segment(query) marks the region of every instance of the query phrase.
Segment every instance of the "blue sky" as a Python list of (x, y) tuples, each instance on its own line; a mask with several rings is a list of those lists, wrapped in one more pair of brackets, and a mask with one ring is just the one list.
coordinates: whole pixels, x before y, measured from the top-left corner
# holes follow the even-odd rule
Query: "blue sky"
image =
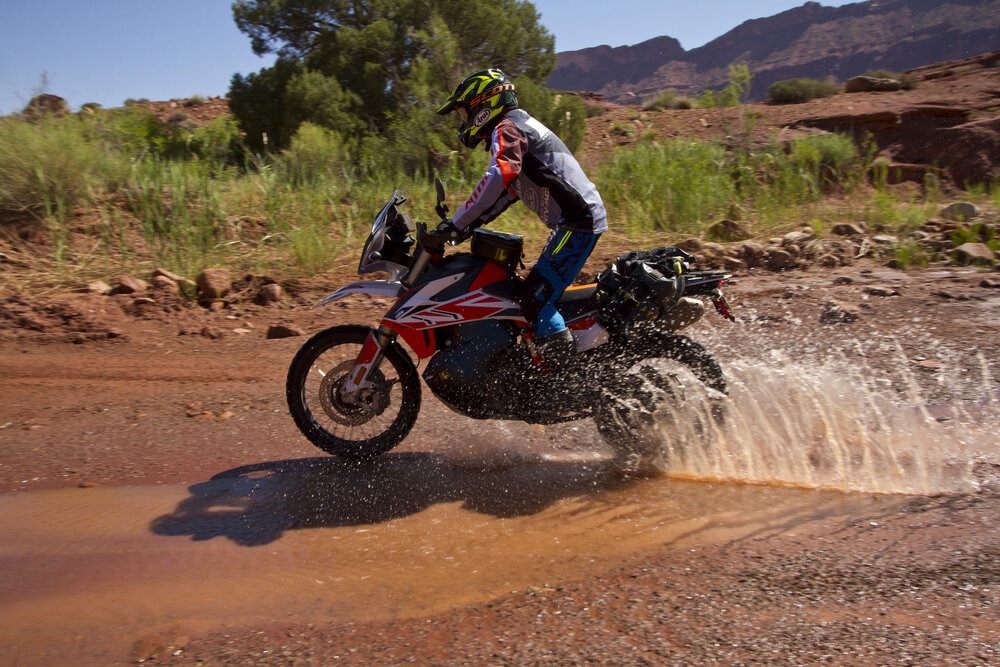
[[(62, 95), (74, 109), (90, 101), (109, 107), (119, 106), (128, 98), (163, 100), (188, 97), (226, 95), (232, 74), (256, 72), (273, 61), (253, 55), (248, 38), (238, 31), (232, 19), (231, 0), (4, 0), (0, 7), (0, 115), (20, 110), (38, 91)], [(767, 16), (804, 4), (804, 0), (703, 0), (694, 3), (653, 0), (539, 0), (534, 3), (541, 15), (541, 22), (556, 38), (557, 51), (572, 50), (605, 44), (613, 46), (630, 45), (665, 34), (677, 38), (686, 49), (698, 47), (749, 19)], [(850, 0), (821, 0), (821, 4), (836, 7)]]

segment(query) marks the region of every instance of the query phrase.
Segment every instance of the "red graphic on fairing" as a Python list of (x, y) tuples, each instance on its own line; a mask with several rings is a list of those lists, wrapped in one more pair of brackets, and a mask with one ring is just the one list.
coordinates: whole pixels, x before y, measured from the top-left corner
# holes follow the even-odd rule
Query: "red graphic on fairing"
[(465, 322), (486, 319), (499, 315), (504, 311), (516, 307), (515, 303), (509, 300), (487, 294), (481, 291), (476, 291), (446, 302), (438, 303), (431, 301), (409, 308), (401, 309), (401, 316), (393, 318), (386, 318), (385, 323), (391, 327), (394, 324), (414, 330), (421, 330)]

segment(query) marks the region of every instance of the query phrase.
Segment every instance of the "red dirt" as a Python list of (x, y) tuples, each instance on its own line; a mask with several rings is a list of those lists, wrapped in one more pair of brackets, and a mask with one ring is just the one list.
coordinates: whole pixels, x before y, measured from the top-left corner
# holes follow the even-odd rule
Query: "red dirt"
[[(1000, 452), (992, 451), (976, 463), (977, 492), (929, 497), (844, 495), (859, 506), (688, 548), (652, 544), (582, 577), (569, 568), (552, 585), (544, 579), (483, 602), (414, 617), (373, 621), (318, 615), (309, 622), (279, 618), (221, 629), (187, 629), (182, 620), (160, 619), (125, 652), (76, 654), (78, 664), (108, 664), (142, 660), (159, 664), (498, 664), (726, 665), (820, 664), (979, 665), (1000, 663), (1000, 478), (995, 471)], [(329, 276), (327, 282), (286, 284), (286, 298), (279, 306), (258, 306), (241, 299), (213, 312), (161, 292), (135, 296), (62, 295), (5, 297), (0, 305), (0, 499), (50, 489), (201, 483), (220, 473), (263, 462), (291, 462), (319, 455), (295, 430), (283, 404), (284, 371), (303, 338), (267, 340), (263, 333), (273, 324), (295, 325), (310, 333), (338, 323), (370, 322), (386, 304), (344, 301), (316, 311), (305, 307), (350, 276)], [(789, 272), (739, 271), (729, 293), (743, 322), (731, 326), (709, 314), (696, 332), (751, 351), (769, 338), (783, 338), (782, 348), (793, 355), (807, 345), (851, 355), (858, 367), (893, 373), (900, 362), (896, 344), (929, 402), (947, 405), (971, 400), (966, 387), (940, 382), (945, 365), (969, 375), (988, 369), (987, 390), (994, 397), (975, 418), (995, 436), (1000, 294), (996, 272), (940, 265), (907, 274), (865, 260), (834, 269), (811, 268)], [(785, 108), (761, 107), (760, 134), (815, 114), (864, 113), (877, 97), (869, 93)], [(637, 120), (664, 133), (728, 132), (732, 110), (682, 112)], [(478, 423), (438, 411), (441, 430), (415, 436), (400, 448), (406, 452), (433, 451), (442, 441), (481, 438)], [(527, 436), (538, 449), (565, 450), (579, 446), (570, 432), (548, 430)], [(860, 318), (851, 324), (819, 325), (819, 316), (831, 298), (851, 308)], [(609, 125), (635, 110), (617, 110), (595, 121), (592, 132), (610, 142)], [(81, 637), (68, 636), (50, 651), (71, 658)], [(18, 590), (13, 560), (0, 579), (0, 591)], [(877, 96), (904, 106), (917, 103), (907, 92)], [(510, 481), (519, 473), (516, 461), (501, 477)], [(962, 95), (961, 89), (947, 91), (950, 105)], [(392, 483), (376, 475), (368, 486)], [(623, 249), (606, 247), (601, 258)], [(765, 353), (758, 363), (775, 363)]]

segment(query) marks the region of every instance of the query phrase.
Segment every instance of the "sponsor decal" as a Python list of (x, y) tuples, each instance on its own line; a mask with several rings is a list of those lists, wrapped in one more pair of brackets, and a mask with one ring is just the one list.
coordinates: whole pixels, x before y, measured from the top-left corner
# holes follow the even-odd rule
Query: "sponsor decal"
[(473, 121), (473, 123), (476, 127), (480, 127), (484, 125), (489, 119), (491, 111), (490, 109), (482, 109), (476, 116)]

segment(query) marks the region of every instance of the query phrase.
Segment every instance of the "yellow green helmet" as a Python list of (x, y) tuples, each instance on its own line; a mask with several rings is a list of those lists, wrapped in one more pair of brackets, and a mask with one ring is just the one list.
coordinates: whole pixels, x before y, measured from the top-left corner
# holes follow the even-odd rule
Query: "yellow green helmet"
[(478, 71), (466, 77), (436, 112), (443, 115), (456, 110), (464, 110), (463, 122), (459, 130), (459, 137), (463, 144), (471, 148), (475, 147), (489, 135), (500, 116), (508, 110), (518, 108), (518, 102), (514, 86), (506, 74), (495, 68)]

